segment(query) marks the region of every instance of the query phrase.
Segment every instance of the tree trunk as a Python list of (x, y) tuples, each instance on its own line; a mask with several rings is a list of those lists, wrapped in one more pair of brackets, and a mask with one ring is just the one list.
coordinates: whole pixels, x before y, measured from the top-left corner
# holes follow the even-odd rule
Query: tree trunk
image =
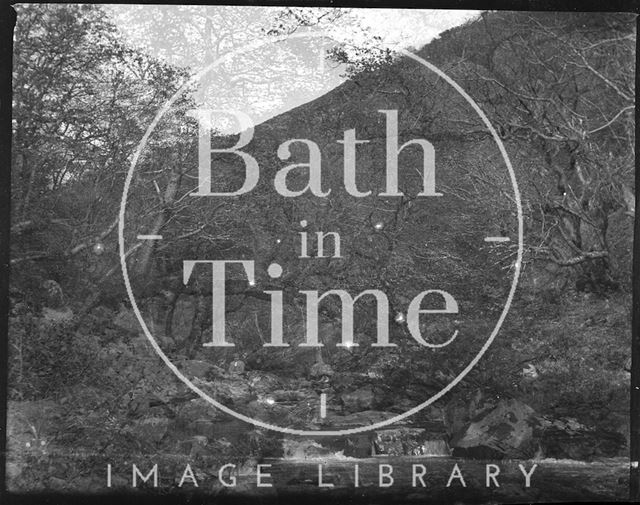
[[(178, 168), (173, 168), (162, 199), (163, 206), (162, 209), (156, 217), (150, 229), (145, 233), (152, 235), (159, 235), (171, 213), (170, 208), (174, 204), (176, 195), (178, 190), (181, 177), (181, 173)], [(149, 275), (151, 258), (153, 252), (157, 241), (153, 240), (147, 240), (143, 245), (141, 254), (138, 262), (137, 273), (142, 279)]]

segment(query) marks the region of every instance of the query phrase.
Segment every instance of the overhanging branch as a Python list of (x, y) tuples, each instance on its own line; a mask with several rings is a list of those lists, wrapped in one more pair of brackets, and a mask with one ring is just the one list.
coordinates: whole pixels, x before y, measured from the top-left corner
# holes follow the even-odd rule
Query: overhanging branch
[(590, 252), (585, 252), (579, 255), (569, 259), (561, 260), (553, 257), (549, 257), (549, 259), (559, 266), (574, 266), (581, 263), (591, 259), (598, 259), (608, 257), (608, 251), (592, 251)]

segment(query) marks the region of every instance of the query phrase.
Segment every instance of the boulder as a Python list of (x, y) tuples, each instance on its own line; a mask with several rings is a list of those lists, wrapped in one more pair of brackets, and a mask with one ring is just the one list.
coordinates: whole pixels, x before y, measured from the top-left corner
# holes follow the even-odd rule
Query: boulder
[(222, 444), (223, 447), (226, 443), (230, 444), (229, 449), (236, 452), (250, 444), (252, 435), (255, 433), (255, 426), (238, 419), (228, 417), (223, 420), (214, 422), (214, 430), (215, 436), (209, 438), (211, 444)]
[(122, 406), (126, 408), (128, 415), (134, 417), (138, 417), (150, 414), (151, 408), (151, 403), (156, 399), (153, 394), (140, 388), (136, 388), (122, 397), (120, 401)]
[(242, 413), (254, 419), (258, 419), (267, 422), (271, 420), (271, 406), (267, 399), (269, 398), (259, 398), (251, 401), (243, 408)]
[(272, 393), (277, 390), (282, 389), (282, 380), (274, 374), (261, 371), (248, 371), (246, 376), (252, 391), (259, 395), (266, 395)]
[(249, 383), (240, 376), (234, 376), (230, 378), (219, 378), (208, 384), (207, 390), (211, 391), (212, 389), (217, 400), (221, 401), (223, 403), (230, 403), (236, 405), (243, 405), (249, 403), (253, 397)]
[(469, 404), (458, 398), (454, 398), (452, 401), (448, 402), (444, 410), (444, 422), (446, 426), (447, 432), (450, 437), (451, 438), (462, 431), (468, 424), (471, 417), (469, 413)]
[(213, 371), (214, 365), (205, 361), (197, 360), (185, 360), (180, 364), (180, 368), (183, 373), (189, 378), (193, 377), (197, 377), (203, 379), (208, 378)]
[(516, 399), (500, 400), (496, 407), (485, 413), (481, 413), (475, 417), (463, 428), (453, 436), (450, 443), (453, 449), (453, 456), (484, 459), (521, 458), (527, 458), (532, 457), (537, 446), (534, 440), (534, 429), (538, 428), (539, 422), (532, 408)]
[(198, 431), (195, 427), (198, 421), (202, 420), (211, 422), (211, 421), (220, 417), (221, 416), (221, 412), (204, 399), (199, 397), (183, 403), (176, 406), (175, 410), (176, 418), (176, 423), (189, 427), (197, 432)]
[(481, 388), (474, 391), (469, 397), (455, 397), (447, 403), (442, 412), (442, 418), (446, 426), (447, 432), (451, 438), (458, 434), (474, 419), (479, 418), (495, 408), (500, 402), (505, 401), (499, 395), (493, 394), (489, 394)]
[(364, 432), (366, 433), (357, 433), (344, 438), (344, 445), (343, 454), (348, 457), (365, 458), (374, 455), (375, 451), (372, 442), (372, 434)]
[(583, 425), (573, 418), (563, 418), (552, 420), (542, 419), (542, 432), (540, 442), (540, 448), (544, 456), (548, 458), (565, 459), (572, 459), (590, 461), (596, 458), (610, 458), (623, 455), (626, 449), (627, 441), (623, 434), (616, 432)]
[(331, 377), (334, 373), (332, 367), (325, 363), (319, 362), (312, 365), (310, 369), (310, 376), (315, 379), (324, 376)]
[(374, 407), (375, 395), (372, 386), (366, 386), (352, 392), (346, 393), (341, 396), (342, 401), (346, 412), (357, 412), (370, 410)]
[(336, 371), (334, 375), (331, 378), (331, 385), (336, 388), (337, 391), (341, 393), (351, 391), (366, 385), (371, 382), (370, 379), (367, 375), (354, 372), (344, 371)]
[(390, 407), (390, 409), (398, 413), (403, 413), (411, 409), (416, 406), (416, 402), (413, 401), (407, 398), (398, 398)]

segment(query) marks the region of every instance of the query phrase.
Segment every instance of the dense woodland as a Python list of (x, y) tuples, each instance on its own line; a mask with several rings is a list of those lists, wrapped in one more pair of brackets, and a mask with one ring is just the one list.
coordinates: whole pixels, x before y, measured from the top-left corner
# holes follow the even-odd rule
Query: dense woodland
[[(234, 410), (269, 423), (306, 430), (370, 424), (415, 407), (447, 385), (478, 352), (503, 309), (516, 266), (517, 242), (482, 243), (487, 234), (517, 237), (518, 221), (511, 182), (491, 133), (452, 88), (406, 56), (368, 48), (356, 53), (338, 44), (330, 50), (330, 61), (345, 64), (349, 79), (333, 91), (258, 125), (249, 151), (261, 164), (261, 180), (251, 193), (232, 199), (187, 198), (197, 174), (197, 135), (186, 115), (196, 99), (185, 93), (159, 123), (139, 161), (128, 195), (124, 249), (133, 290), (146, 322), (166, 354), (207, 393)], [(101, 461), (172, 454), (235, 460), (287, 455), (292, 442), (218, 412), (187, 390), (155, 355), (141, 331), (124, 288), (118, 249), (118, 216), (125, 178), (135, 149), (157, 111), (195, 70), (157, 59), (125, 43), (100, 7), (72, 5), (20, 5), (14, 45), (9, 396), (13, 483), (18, 488), (99, 486), (93, 467)], [(624, 14), (490, 12), (445, 33), (416, 53), (446, 72), (480, 105), (502, 139), (513, 165), (522, 201), (524, 242), (519, 285), (501, 332), (477, 366), (448, 394), (408, 420), (402, 428), (466, 457), (542, 457), (590, 460), (628, 455), (632, 226), (634, 214), (635, 16)], [(439, 200), (418, 198), (422, 177), (418, 172), (400, 171), (401, 197), (352, 197), (343, 189), (342, 152), (335, 135), (350, 129), (371, 143), (358, 162), (358, 187), (379, 190), (384, 184), (383, 155), (385, 128), (379, 109), (398, 109), (401, 141), (426, 137), (435, 147)], [(320, 350), (294, 346), (305, 338), (304, 290), (339, 289), (354, 293), (376, 288), (389, 295), (391, 339), (399, 345), (383, 353), (365, 345), (376, 332), (375, 303), (360, 303), (355, 310), (354, 329), (359, 348), (339, 349), (341, 310), (336, 298), (321, 306), (320, 335), (327, 345)], [(227, 334), (237, 347), (212, 351), (201, 346), (211, 333), (211, 287), (206, 276), (182, 282), (183, 259), (250, 259), (256, 262), (256, 283), (234, 273), (226, 283)], [(332, 187), (331, 196), (286, 198), (273, 191), (273, 175), (285, 164), (275, 156), (279, 143), (293, 137), (313, 139), (322, 148), (323, 187)], [(420, 291), (443, 286), (454, 293), (465, 317), (427, 324), (423, 329), (441, 343), (454, 327), (465, 337), (438, 351), (419, 347), (396, 317)], [(527, 443), (487, 440), (471, 448), (460, 443), (469, 425), (499, 407), (536, 421)], [(340, 232), (342, 258), (300, 259), (297, 241), (303, 230)], [(392, 454), (380, 433), (344, 441), (314, 442), (316, 449), (355, 455)], [(272, 34), (292, 33), (340, 20), (340, 15), (309, 17), (304, 10), (284, 9), (273, 20)], [(270, 309), (266, 290), (283, 291), (285, 349), (268, 349)], [(217, 157), (219, 190), (239, 187), (243, 171), (238, 157)], [(55, 454), (87, 454), (50, 474), (43, 471)], [(328, 420), (317, 418), (319, 390), (331, 397)], [(266, 268), (272, 262), (287, 266), (281, 279), (268, 278)], [(206, 38), (224, 29), (213, 16), (203, 24)], [(290, 175), (291, 188), (303, 189), (309, 178), (303, 171)], [(160, 242), (134, 240), (140, 230), (166, 237)], [(401, 433), (386, 434), (403, 440), (399, 454), (415, 454)], [(229, 145), (235, 138), (218, 134), (213, 145)], [(233, 360), (242, 361), (244, 373), (228, 372)], [(216, 55), (204, 50), (200, 62), (210, 63)], [(417, 153), (411, 150), (404, 160), (415, 165)], [(304, 160), (304, 152), (292, 150), (292, 159)]]

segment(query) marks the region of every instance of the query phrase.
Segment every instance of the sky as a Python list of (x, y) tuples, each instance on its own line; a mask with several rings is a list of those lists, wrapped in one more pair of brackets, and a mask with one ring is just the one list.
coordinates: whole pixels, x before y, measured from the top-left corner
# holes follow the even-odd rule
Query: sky
[(385, 43), (393, 47), (398, 46), (406, 49), (413, 48), (418, 49), (437, 37), (439, 33), (455, 26), (460, 25), (473, 18), (479, 16), (480, 11), (456, 10), (398, 9), (354, 9), (354, 11), (366, 26), (370, 27), (372, 32), (381, 36)]
[[(346, 44), (349, 51), (356, 47), (377, 47), (419, 49), (444, 31), (478, 16), (480, 11), (449, 10), (296, 8), (296, 15), (320, 22), (309, 28), (295, 28), (294, 36), (275, 44), (267, 32), (277, 26), (281, 15), (286, 8), (280, 7), (122, 5), (106, 6), (114, 23), (128, 43), (172, 64), (190, 68), (194, 74), (222, 58), (227, 58), (202, 77), (196, 96), (200, 108), (239, 110), (251, 117), (254, 125), (321, 96), (346, 81), (346, 67), (326, 59), (326, 50), (336, 41)], [(232, 120), (220, 118), (217, 128), (226, 134), (237, 131)], [(245, 47), (268, 42), (260, 48), (243, 53)], [(285, 26), (296, 26), (291, 20), (285, 17)], [(328, 38), (310, 36), (320, 31)]]

